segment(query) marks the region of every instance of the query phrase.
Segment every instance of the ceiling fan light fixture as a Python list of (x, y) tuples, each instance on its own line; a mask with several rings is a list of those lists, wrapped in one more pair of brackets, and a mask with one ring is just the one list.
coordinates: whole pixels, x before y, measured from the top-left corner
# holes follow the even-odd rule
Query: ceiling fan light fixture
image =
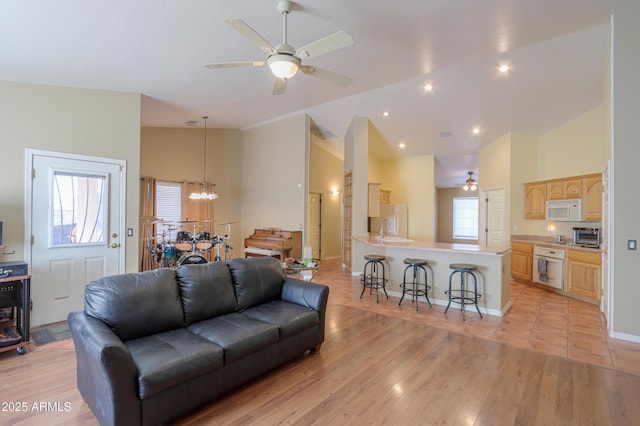
[(469, 176), (463, 188), (464, 191), (476, 191), (478, 187), (478, 184), (476, 180), (472, 178), (473, 171), (468, 171)]
[(276, 54), (269, 57), (267, 61), (268, 66), (275, 77), (282, 79), (289, 79), (295, 76), (300, 66), (300, 61), (296, 58), (292, 56), (284, 54)]

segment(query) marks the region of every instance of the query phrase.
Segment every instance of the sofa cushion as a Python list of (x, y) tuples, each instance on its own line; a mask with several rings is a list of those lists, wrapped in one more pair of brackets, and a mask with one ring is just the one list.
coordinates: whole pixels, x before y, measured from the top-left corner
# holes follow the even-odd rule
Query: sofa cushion
[(232, 259), (227, 262), (229, 266), (233, 279), (238, 306), (240, 312), (251, 307), (280, 298), (284, 277), (283, 271), (280, 264), (276, 259), (268, 257), (255, 257), (247, 259), (240, 258)]
[(235, 292), (229, 268), (225, 262), (212, 262), (205, 264), (183, 265), (175, 270), (182, 300), (185, 324), (189, 325), (196, 322), (237, 311)]
[(184, 329), (180, 329), (131, 340), (125, 343), (130, 352), (138, 371), (138, 390), (140, 399), (144, 399), (172, 387), (219, 368), (223, 367), (223, 349), (217, 345)]
[(109, 326), (120, 339), (124, 341), (184, 327), (183, 311), (174, 271), (166, 268), (136, 273), (130, 273), (100, 278), (89, 283), (85, 290), (85, 313), (101, 320)]
[(278, 342), (278, 329), (275, 325), (261, 321), (236, 313), (230, 314), (193, 324), (187, 327), (188, 330), (220, 346), (224, 349), (224, 360), (225, 364), (229, 364), (241, 358)]
[(275, 325), (279, 328), (280, 336), (281, 341), (291, 336), (318, 325), (319, 321), (318, 313), (312, 309), (281, 300), (276, 300), (245, 310), (242, 314), (262, 321), (271, 323)]

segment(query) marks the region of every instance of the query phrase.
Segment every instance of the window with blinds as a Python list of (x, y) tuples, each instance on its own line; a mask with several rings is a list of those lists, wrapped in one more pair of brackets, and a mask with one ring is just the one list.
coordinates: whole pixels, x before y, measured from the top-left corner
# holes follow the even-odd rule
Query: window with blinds
[[(160, 218), (165, 222), (171, 222), (175, 223), (181, 220), (182, 184), (177, 182), (161, 181), (156, 181), (156, 217)], [(175, 225), (171, 226), (163, 223), (159, 223), (156, 228), (157, 236), (157, 241), (168, 240), (175, 240), (177, 230)]]
[(469, 239), (478, 240), (478, 197), (455, 197), (453, 200), (453, 239)]

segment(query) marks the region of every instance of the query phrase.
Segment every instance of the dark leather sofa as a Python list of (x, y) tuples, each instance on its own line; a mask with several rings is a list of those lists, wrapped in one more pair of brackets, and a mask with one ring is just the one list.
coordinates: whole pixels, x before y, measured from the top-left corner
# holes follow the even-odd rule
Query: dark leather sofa
[(277, 260), (265, 257), (233, 260), (197, 265), (183, 265), (174, 270), (167, 268), (100, 278), (88, 284), (85, 291), (85, 310), (69, 314), (68, 319), (77, 355), (77, 382), (79, 391), (101, 425), (154, 425), (167, 423), (309, 350), (318, 351), (324, 339), (326, 308), (329, 290), (327, 286), (285, 277)]

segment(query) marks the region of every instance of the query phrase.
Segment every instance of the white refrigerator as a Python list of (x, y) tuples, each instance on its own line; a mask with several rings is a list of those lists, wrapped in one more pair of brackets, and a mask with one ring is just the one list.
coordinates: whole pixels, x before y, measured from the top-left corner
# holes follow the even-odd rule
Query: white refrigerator
[(386, 219), (384, 226), (384, 235), (396, 236), (406, 238), (408, 237), (407, 224), (408, 216), (406, 204), (381, 204), (380, 209), (380, 217), (372, 217), (370, 232), (377, 234), (379, 233), (382, 221)]

